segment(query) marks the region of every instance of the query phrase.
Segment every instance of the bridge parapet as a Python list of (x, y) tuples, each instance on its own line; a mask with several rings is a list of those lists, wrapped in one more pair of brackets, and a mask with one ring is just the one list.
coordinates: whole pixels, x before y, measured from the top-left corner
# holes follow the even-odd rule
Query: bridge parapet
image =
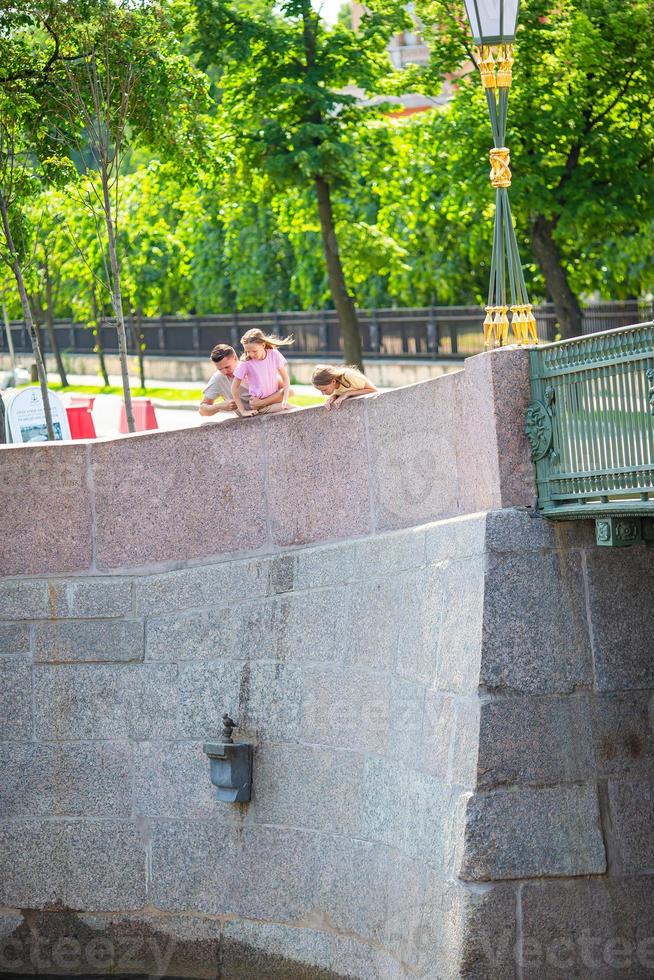
[(527, 410), (527, 431), (536, 467), (539, 512), (552, 519), (597, 518), (598, 544), (628, 544), (640, 540), (642, 518), (654, 515), (654, 321), (533, 349), (529, 355), (533, 399)]
[(484, 510), (534, 503), (533, 467), (524, 430), (524, 411), (529, 399), (528, 355), (525, 350), (489, 352), (466, 360), (463, 371), (352, 402), (329, 414), (322, 407), (262, 419), (225, 421), (185, 430), (139, 434), (99, 441), (4, 447), (0, 450), (1, 503), (0, 526), (14, 528), (3, 544), (0, 575), (38, 574), (119, 570), (149, 566), (167, 568), (181, 562), (275, 552), (326, 541), (351, 539)]

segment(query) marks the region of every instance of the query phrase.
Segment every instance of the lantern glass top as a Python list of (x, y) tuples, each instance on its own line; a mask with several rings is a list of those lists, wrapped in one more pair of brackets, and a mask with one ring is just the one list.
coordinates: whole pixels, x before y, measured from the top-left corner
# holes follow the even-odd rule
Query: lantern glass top
[(515, 37), (518, 13), (519, 0), (464, 0), (475, 44), (480, 45), (486, 45), (512, 42)]

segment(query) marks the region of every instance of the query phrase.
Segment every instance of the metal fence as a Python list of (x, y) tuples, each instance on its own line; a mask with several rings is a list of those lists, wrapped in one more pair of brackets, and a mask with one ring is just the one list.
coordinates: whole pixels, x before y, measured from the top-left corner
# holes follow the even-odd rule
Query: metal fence
[(536, 467), (539, 509), (546, 517), (567, 518), (654, 515), (654, 321), (625, 328), (537, 348), (530, 352), (532, 401), (527, 410), (526, 429)]
[[(267, 332), (295, 335), (295, 343), (288, 353), (290, 357), (340, 356), (343, 346), (335, 310), (312, 312), (242, 313), (230, 315), (144, 318), (127, 318), (130, 353), (136, 352), (137, 337), (141, 337), (148, 356), (205, 356), (217, 342), (237, 345), (242, 334), (249, 328), (258, 327)], [(359, 310), (359, 316), (364, 352), (368, 357), (432, 359), (468, 356), (483, 351), (482, 312), (478, 306), (442, 307)], [(644, 309), (637, 301), (591, 304), (584, 310), (583, 333), (612, 329), (654, 316), (653, 308)], [(93, 352), (95, 338), (87, 324), (58, 319), (55, 329), (60, 349), (71, 354), (83, 354)], [(544, 342), (555, 341), (556, 319), (552, 304), (534, 309), (540, 339)], [(117, 353), (116, 329), (110, 320), (104, 320), (100, 329), (100, 338), (106, 353)], [(29, 338), (21, 321), (12, 323), (12, 335), (17, 352), (31, 352)], [(7, 351), (6, 333), (0, 329), (0, 351)], [(43, 343), (46, 353), (50, 349), (47, 333), (43, 330)]]

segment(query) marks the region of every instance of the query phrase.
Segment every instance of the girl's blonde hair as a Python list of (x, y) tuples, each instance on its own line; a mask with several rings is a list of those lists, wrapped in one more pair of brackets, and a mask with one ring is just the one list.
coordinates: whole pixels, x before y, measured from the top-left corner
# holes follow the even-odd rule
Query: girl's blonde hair
[(365, 375), (355, 367), (347, 365), (340, 365), (336, 366), (328, 365), (317, 365), (312, 374), (312, 384), (315, 386), (325, 386), (334, 381), (346, 388), (350, 388), (351, 385), (346, 376), (346, 372), (352, 372), (358, 377), (366, 381)]
[[(258, 328), (252, 328), (243, 335), (240, 342), (243, 347), (247, 343), (254, 343), (263, 345), (268, 349), (276, 349), (280, 347), (289, 345), (294, 342), (294, 337), (291, 335), (283, 338), (273, 335), (266, 334)], [(249, 355), (245, 352), (241, 358), (246, 361)]]

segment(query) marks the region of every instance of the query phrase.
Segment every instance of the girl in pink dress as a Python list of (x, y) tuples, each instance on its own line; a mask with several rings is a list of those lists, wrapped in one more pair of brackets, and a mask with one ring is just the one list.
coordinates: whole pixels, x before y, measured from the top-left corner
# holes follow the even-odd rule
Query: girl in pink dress
[[(285, 359), (278, 348), (293, 343), (293, 336), (281, 338), (265, 334), (256, 328), (246, 332), (240, 340), (245, 352), (234, 371), (234, 379), (232, 385), (232, 397), (236, 404), (240, 415), (247, 417), (259, 414), (289, 410), (289, 403), (290, 380)], [(246, 382), (249, 388), (252, 410), (246, 411), (243, 406), (239, 391), (242, 380)], [(282, 383), (281, 391), (279, 385), (280, 379)]]

